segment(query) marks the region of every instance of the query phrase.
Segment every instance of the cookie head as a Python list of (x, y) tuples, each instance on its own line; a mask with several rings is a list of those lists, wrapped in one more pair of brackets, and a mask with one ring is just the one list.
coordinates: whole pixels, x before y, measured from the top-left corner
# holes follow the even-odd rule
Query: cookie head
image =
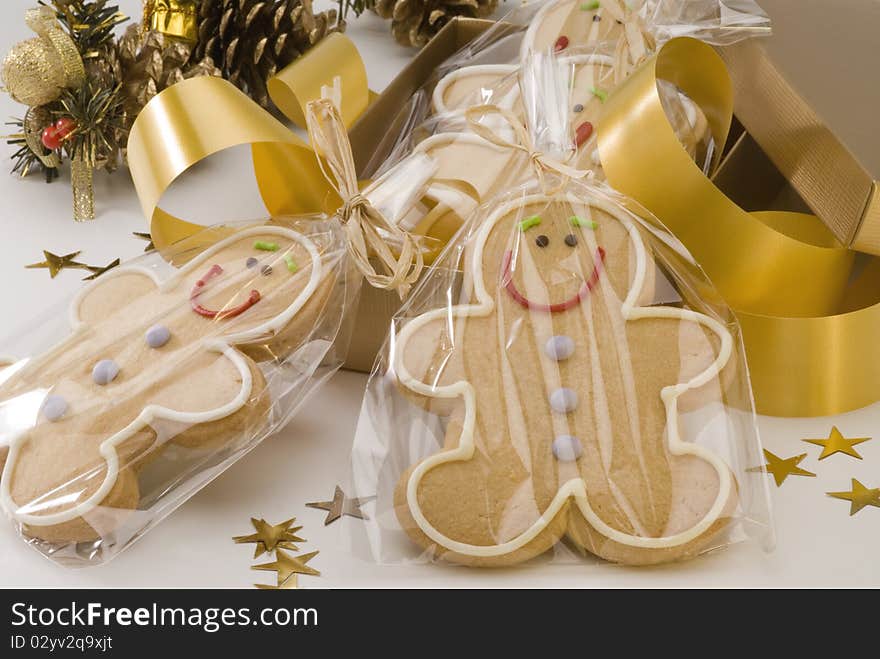
[(183, 285), (188, 294), (189, 303), (192, 313), (205, 321), (216, 323), (216, 331), (223, 335), (258, 330), (260, 325), (281, 314), (298, 290), (303, 289), (310, 280), (313, 263), (319, 259), (313, 245), (292, 240), (283, 235), (268, 233), (247, 236), (231, 242), (223, 247), (200, 258), (198, 264), (192, 268)]
[(575, 215), (565, 218), (557, 213), (530, 215), (517, 223), (518, 230), (513, 248), (504, 250), (501, 265), (501, 287), (523, 308), (538, 312), (557, 313), (573, 309), (590, 295), (601, 275), (605, 254), (604, 248), (596, 244), (595, 237), (585, 241), (585, 232), (595, 232), (596, 221)]

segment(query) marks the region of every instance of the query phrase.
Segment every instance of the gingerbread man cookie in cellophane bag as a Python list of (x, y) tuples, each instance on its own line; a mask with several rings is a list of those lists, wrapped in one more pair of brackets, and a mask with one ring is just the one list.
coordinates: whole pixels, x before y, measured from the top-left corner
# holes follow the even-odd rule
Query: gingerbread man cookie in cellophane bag
[(356, 441), (353, 462), (358, 494), (377, 494), (376, 521), (369, 529), (374, 556), (412, 555), (481, 567), (518, 564), (566, 544), (582, 554), (629, 565), (655, 564), (689, 558), (747, 536), (752, 521), (765, 519), (766, 489), (747, 469), (760, 453), (738, 325), (684, 250), (661, 226), (611, 191), (592, 184), (573, 182), (552, 193), (533, 184), (500, 196), (482, 208), (430, 272), (436, 281), (425, 281), (395, 320), (386, 356), (368, 388), (367, 407), (376, 435), (365, 434)]
[[(227, 237), (197, 254), (176, 254), (183, 266), (176, 269), (154, 253), (136, 263), (111, 270), (80, 291), (69, 308), (67, 337), (0, 371), (0, 438), (5, 459), (0, 489), (3, 507), (29, 539), (42, 544), (48, 554), (82, 542), (98, 554), (123, 544), (174, 507), (174, 490), (190, 480), (199, 481), (289, 418), (290, 409), (330, 350), (340, 330), (343, 309), (355, 280), (345, 257), (345, 244), (339, 225), (319, 218), (228, 230)], [(44, 345), (43, 337), (35, 331), (35, 345)]]

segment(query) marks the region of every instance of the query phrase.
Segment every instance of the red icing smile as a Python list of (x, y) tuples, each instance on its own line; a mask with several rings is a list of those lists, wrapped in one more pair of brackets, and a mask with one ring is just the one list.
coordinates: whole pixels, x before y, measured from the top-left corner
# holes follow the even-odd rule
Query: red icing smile
[(222, 273), (224, 269), (219, 265), (215, 264), (204, 277), (196, 282), (190, 296), (191, 305), (195, 313), (207, 318), (221, 320), (236, 317), (249, 309), (262, 298), (258, 290), (252, 290), (247, 300), (238, 306), (220, 311), (208, 309), (200, 304), (197, 300), (207, 282)]
[(590, 294), (598, 282), (600, 276), (601, 268), (605, 258), (605, 252), (603, 248), (599, 247), (596, 254), (595, 263), (590, 278), (583, 285), (576, 295), (563, 302), (551, 304), (533, 303), (516, 288), (511, 270), (512, 256), (512, 251), (508, 250), (504, 253), (502, 282), (506, 282), (505, 287), (508, 292), (517, 303), (530, 310), (551, 313), (567, 311), (575, 307)]

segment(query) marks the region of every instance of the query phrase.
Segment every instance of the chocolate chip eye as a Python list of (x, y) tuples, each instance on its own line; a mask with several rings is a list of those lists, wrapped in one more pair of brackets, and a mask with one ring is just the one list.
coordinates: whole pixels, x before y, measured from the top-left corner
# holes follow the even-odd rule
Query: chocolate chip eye
[(271, 266), (266, 265), (261, 269), (261, 273), (265, 276), (268, 276), (272, 274), (273, 270)]
[(549, 238), (545, 235), (541, 234), (536, 238), (535, 242), (538, 247), (545, 247), (549, 245)]
[(253, 257), (249, 257), (246, 262), (246, 264), (247, 268), (251, 269), (256, 267), (258, 263), (257, 259)]
[(568, 234), (564, 240), (565, 244), (571, 247), (575, 247), (578, 242), (578, 237), (574, 234)]

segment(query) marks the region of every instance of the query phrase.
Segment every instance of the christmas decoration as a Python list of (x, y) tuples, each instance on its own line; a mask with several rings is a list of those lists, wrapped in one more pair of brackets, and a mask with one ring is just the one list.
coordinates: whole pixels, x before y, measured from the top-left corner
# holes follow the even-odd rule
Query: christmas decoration
[(850, 516), (853, 516), (867, 506), (871, 506), (880, 508), (880, 488), (868, 488), (855, 478), (851, 479), (851, 490), (842, 492), (828, 492), (827, 495), (834, 498), (851, 501)]
[(306, 542), (295, 533), (303, 528), (300, 526), (292, 527), (295, 522), (295, 518), (289, 519), (277, 525), (271, 525), (263, 519), (251, 518), (251, 522), (257, 533), (245, 536), (237, 536), (232, 539), (238, 544), (245, 543), (255, 543), (254, 559), (265, 553), (271, 553), (280, 548), (297, 551), (298, 547), (294, 543)]
[(854, 450), (854, 446), (868, 441), (872, 438), (866, 437), (848, 439), (843, 436), (835, 425), (831, 431), (830, 436), (826, 439), (805, 439), (802, 441), (819, 446), (824, 449), (818, 459), (822, 460), (836, 453), (842, 453), (861, 460), (862, 456)]
[(332, 500), (326, 501), (307, 503), (306, 507), (327, 511), (327, 515), (324, 522), (325, 526), (330, 524), (345, 515), (351, 516), (360, 519), (366, 519), (366, 517), (359, 507), (373, 498), (366, 498), (362, 499), (354, 498), (347, 498), (341, 487), (337, 485)]
[(784, 483), (788, 476), (792, 475), (810, 477), (815, 477), (816, 474), (803, 469), (798, 466), (803, 459), (808, 456), (806, 453), (785, 459), (779, 457), (764, 448), (763, 452), (767, 462), (764, 466), (749, 469), (750, 472), (763, 472), (772, 474), (778, 488)]
[(195, 3), (166, 0), (146, 0), (145, 16), (162, 18), (151, 21), (158, 29), (144, 31), (132, 25), (117, 42), (114, 32), (117, 25), (127, 20), (108, 0), (39, 0), (40, 6), (26, 12), (26, 23), (38, 36), (13, 46), (2, 65), (3, 83), (12, 98), (30, 107), (23, 119), (12, 122), (19, 130), (8, 138), (8, 143), (17, 149), (13, 154), (13, 172), (25, 176), (34, 171), (44, 171), (48, 183), (57, 178), (63, 156), (70, 160), (75, 220), (94, 219), (93, 172), (96, 168), (113, 172), (125, 158), (125, 148), (132, 123), (147, 102), (165, 88), (183, 79), (200, 75), (220, 75), (211, 61), (191, 58), (192, 46), (171, 37), (179, 23), (176, 18), (178, 10), (194, 19)]
[(402, 45), (421, 48), (445, 25), (454, 17), (484, 18), (492, 14), (498, 6), (498, 0), (367, 0), (371, 9), (381, 17), (392, 21), (391, 30), (396, 41)]
[(285, 587), (288, 581), (293, 580), (293, 584), (286, 587), (297, 588), (297, 575), (301, 574), (313, 576), (320, 576), (320, 572), (317, 570), (308, 566), (307, 563), (320, 552), (317, 551), (299, 556), (294, 556), (281, 549), (276, 549), (276, 561), (253, 566), (252, 569), (257, 570), (275, 571), (277, 574), (277, 588)]
[(343, 17), (350, 7), (357, 10), (350, 0), (340, 0), (340, 12), (332, 10), (315, 14), (311, 0), (201, 0), (198, 10), (198, 39), (192, 54), (191, 63), (210, 57), (221, 70), (224, 77), (250, 96), (263, 107), (270, 108), (271, 104), (266, 86), (268, 80), (331, 32), (344, 29)]
[(45, 260), (41, 262), (29, 264), (25, 266), (28, 269), (37, 269), (44, 268), (49, 270), (50, 276), (53, 280), (62, 270), (69, 268), (82, 269), (90, 269), (88, 265), (74, 260), (82, 253), (79, 251), (61, 256), (56, 255), (43, 249)]
[(144, 6), (144, 26), (154, 32), (159, 33), (191, 43), (195, 42), (198, 37), (198, 2), (194, 0), (146, 0)]

